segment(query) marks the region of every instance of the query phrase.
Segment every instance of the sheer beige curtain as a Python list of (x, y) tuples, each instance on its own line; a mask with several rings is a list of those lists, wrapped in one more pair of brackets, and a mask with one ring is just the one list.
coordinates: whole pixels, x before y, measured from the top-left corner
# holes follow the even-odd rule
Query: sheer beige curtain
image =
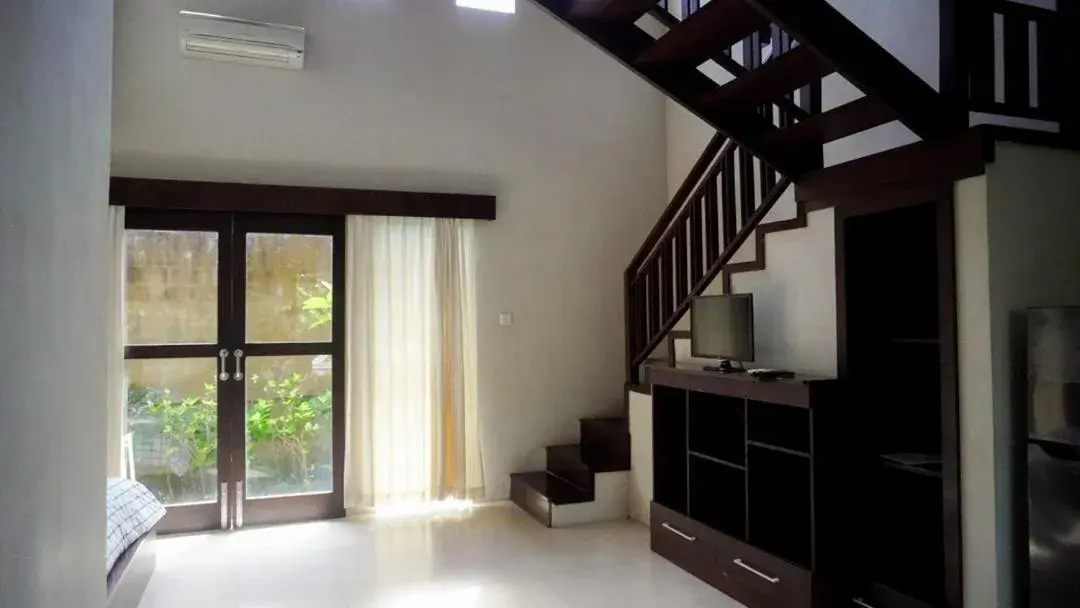
[(466, 220), (357, 216), (348, 218), (347, 291), (348, 404), (345, 483), (346, 505), (351, 509), (453, 498), (472, 498), (482, 494), (483, 488), (478, 431), (476, 381), (476, 323), (473, 222)]
[(106, 345), (107, 371), (107, 451), (107, 476), (121, 476), (124, 469), (122, 459), (122, 444), (125, 425), (126, 395), (124, 353), (124, 321), (125, 223), (125, 207), (112, 204), (109, 217), (111, 235), (109, 258), (108, 288), (109, 300), (108, 337)]

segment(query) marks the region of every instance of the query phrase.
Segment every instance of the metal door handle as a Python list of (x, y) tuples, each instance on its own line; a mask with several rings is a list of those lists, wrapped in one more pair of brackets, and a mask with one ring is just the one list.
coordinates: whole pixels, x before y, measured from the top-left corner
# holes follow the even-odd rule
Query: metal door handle
[(687, 534), (679, 530), (673, 526), (666, 522), (662, 522), (662, 527), (671, 532), (690, 542), (696, 542), (696, 537)]
[(853, 598), (853, 603), (863, 608), (876, 608), (860, 598)]
[(226, 370), (228, 353), (228, 349), (221, 349), (219, 352), (219, 374), (218, 376), (220, 381), (226, 381), (229, 379), (229, 375)]
[(236, 359), (236, 370), (233, 377), (236, 381), (240, 381), (244, 379), (244, 374), (242, 370), (242, 359), (244, 355), (243, 351), (241, 349), (237, 349), (233, 352)]
[(772, 584), (776, 584), (780, 582), (780, 578), (771, 576), (764, 573), (745, 563), (741, 558), (737, 558), (733, 560), (734, 564), (750, 572)]
[(220, 529), (227, 530), (229, 525), (228, 508), (228, 482), (224, 482), (220, 484), (221, 487), (219, 496), (220, 506)]
[(237, 482), (236, 488), (235, 515), (234, 526), (238, 529), (243, 527), (243, 513), (244, 491), (244, 482), (242, 481)]

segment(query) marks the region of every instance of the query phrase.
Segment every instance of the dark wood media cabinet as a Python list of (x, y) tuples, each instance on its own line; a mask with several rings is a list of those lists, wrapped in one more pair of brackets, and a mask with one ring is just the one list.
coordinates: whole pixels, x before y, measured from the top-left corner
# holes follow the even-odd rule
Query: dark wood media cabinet
[(833, 569), (837, 568), (841, 522), (836, 521), (841, 472), (833, 452), (839, 443), (826, 437), (836, 427), (828, 421), (835, 413), (836, 380), (803, 376), (766, 382), (742, 375), (707, 372), (692, 364), (675, 367), (650, 367), (647, 371), (653, 398), (654, 501), (651, 512), (651, 544), (653, 551), (751, 608), (801, 608), (834, 606)]

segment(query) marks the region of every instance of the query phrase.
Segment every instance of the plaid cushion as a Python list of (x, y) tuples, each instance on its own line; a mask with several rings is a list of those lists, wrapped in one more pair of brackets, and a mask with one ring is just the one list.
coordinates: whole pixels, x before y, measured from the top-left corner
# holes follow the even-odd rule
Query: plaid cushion
[(107, 482), (106, 511), (107, 542), (106, 551), (106, 572), (110, 571), (121, 554), (141, 537), (151, 530), (165, 515), (165, 508), (146, 487), (131, 479), (110, 478)]

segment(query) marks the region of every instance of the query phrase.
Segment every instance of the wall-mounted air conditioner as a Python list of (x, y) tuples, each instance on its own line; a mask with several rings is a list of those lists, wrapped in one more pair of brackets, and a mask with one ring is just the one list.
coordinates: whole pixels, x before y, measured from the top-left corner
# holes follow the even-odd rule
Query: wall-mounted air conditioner
[(211, 14), (188, 11), (180, 11), (181, 26), (180, 41), (182, 55), (188, 57), (219, 60), (271, 67), (301, 69), (304, 63), (305, 30), (301, 27), (257, 22)]

